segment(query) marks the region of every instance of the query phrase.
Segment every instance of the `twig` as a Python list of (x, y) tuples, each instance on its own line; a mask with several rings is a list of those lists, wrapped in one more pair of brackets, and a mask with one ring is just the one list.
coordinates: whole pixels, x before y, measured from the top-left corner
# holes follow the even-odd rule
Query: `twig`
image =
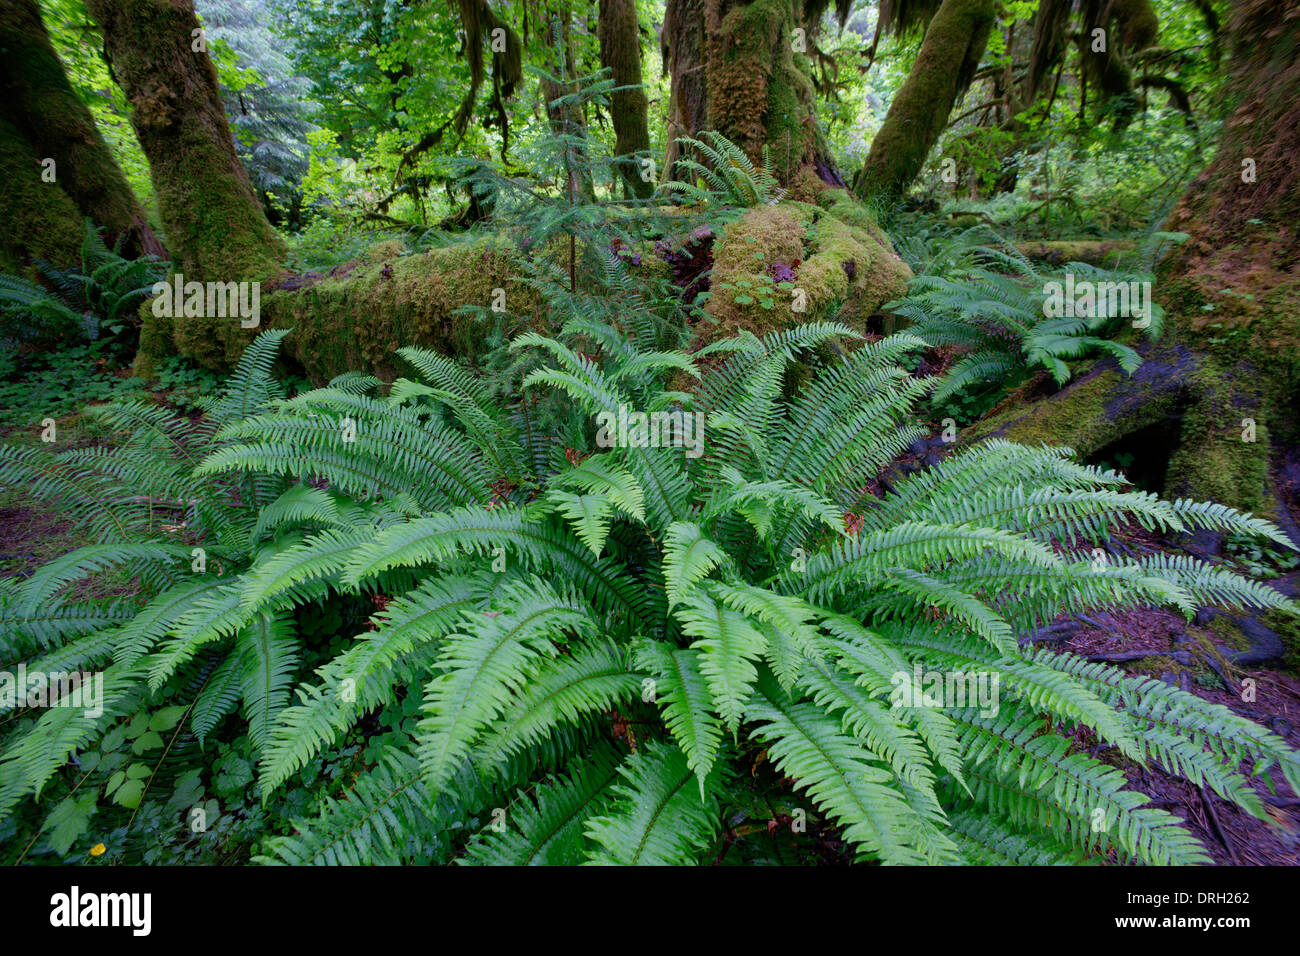
[(1217, 836), (1226, 848), (1231, 864), (1240, 866), (1240, 862), (1230, 840), (1221, 824), (1212, 804), (1212, 798), (1207, 792), (1206, 787), (1202, 785), (1200, 791), (1202, 801), (1206, 809), (1209, 820)]

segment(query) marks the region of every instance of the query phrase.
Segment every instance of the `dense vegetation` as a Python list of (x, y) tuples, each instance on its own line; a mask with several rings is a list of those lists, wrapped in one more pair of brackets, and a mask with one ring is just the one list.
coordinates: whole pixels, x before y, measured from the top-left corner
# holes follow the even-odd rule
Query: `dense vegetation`
[(788, 0), (561, 3), (329, 0), (19, 0), (0, 14), (0, 193), (18, 226), (0, 245), (0, 519), (10, 528), (0, 561), (0, 861), (11, 863), (910, 864), (1210, 864), (1285, 860), (1280, 838), (1300, 792), (1300, 734), (1283, 716), (1300, 693), (1294, 428), (1297, 182), (1293, 165), (1300, 6), (1259, 2), (992, 0), (818, 4)]

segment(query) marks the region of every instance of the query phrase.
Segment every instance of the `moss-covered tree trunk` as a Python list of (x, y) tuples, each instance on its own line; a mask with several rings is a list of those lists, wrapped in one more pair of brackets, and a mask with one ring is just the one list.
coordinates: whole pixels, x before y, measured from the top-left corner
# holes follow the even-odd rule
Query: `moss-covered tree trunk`
[(642, 86), (642, 77), (638, 19), (635, 0), (600, 0), (597, 27), (602, 67), (608, 68), (617, 87), (610, 97), (610, 105), (616, 138), (615, 153), (622, 157), (633, 157), (619, 163), (619, 171), (629, 196), (647, 198), (655, 189), (652, 179), (641, 175), (639, 159), (647, 156), (650, 144), (647, 120), (647, 99)]
[(1215, 159), (1190, 186), (1166, 227), (1188, 233), (1191, 238), (1161, 264), (1152, 293), (1167, 308), (1166, 332), (1158, 343), (1143, 348), (1145, 362), (1130, 379), (1104, 361), (1068, 388), (1027, 408), (1013, 409), (977, 429), (978, 434), (997, 433), (1016, 440), (1070, 445), (1083, 455), (1104, 457), (1108, 449), (1128, 440), (1139, 453), (1162, 434), (1169, 447), (1161, 453), (1165, 493), (1213, 500), (1273, 516), (1300, 536), (1288, 508), (1300, 505), (1277, 480), (1281, 451), (1300, 437), (1293, 411), (1300, 376), (1300, 161), (1300, 0), (1246, 0), (1233, 11), (1237, 66), (1228, 89), (1236, 109), (1224, 127)]
[(42, 159), (54, 159), (55, 180), (81, 213), (103, 228), (109, 246), (120, 244), (122, 254), (132, 258), (146, 253), (160, 255), (166, 253), (148, 225), (146, 215), (97, 128), (91, 113), (72, 90), (62, 65), (50, 41), (35, 0), (7, 0), (0, 8), (0, 95), (7, 118)]
[(4, 211), (6, 222), (0, 233), (0, 271), (33, 279), (39, 275), (33, 263), (39, 259), (61, 268), (78, 264), (83, 234), (81, 215), (76, 205), (56, 179), (49, 181), (46, 167), (29, 141), (7, 118), (7, 111), (0, 102), (0, 206)]
[(969, 85), (985, 49), (996, 16), (996, 0), (944, 0), (927, 26), (920, 50), (905, 82), (894, 98), (881, 128), (873, 140), (867, 161), (854, 179), (854, 190), (860, 197), (881, 196), (890, 198), (902, 195), (920, 173), (925, 160), (946, 126), (951, 109)]
[[(814, 106), (814, 91), (807, 51), (811, 49), (802, 0), (669, 0), (664, 29), (666, 59), (673, 77), (669, 135), (694, 135), (703, 129), (714, 129), (742, 147), (756, 164), (768, 153), (778, 179), (786, 185), (824, 183), (843, 185), (818, 126)], [(669, 149), (668, 176), (677, 152)]]
[(132, 106), (132, 123), (149, 163), (163, 229), (172, 252), (187, 277), (225, 281), (263, 278), (277, 273), (284, 246), (267, 220), (238, 157), (219, 93), (217, 74), (209, 57), (191, 0), (86, 0), (87, 7), (102, 29), (108, 63)]

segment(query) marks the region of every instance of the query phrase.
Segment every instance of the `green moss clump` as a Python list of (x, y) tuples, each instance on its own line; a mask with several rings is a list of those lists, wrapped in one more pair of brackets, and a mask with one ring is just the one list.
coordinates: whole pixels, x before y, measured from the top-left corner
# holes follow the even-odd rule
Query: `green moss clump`
[[(1249, 650), (1250, 646), (1249, 640), (1236, 622), (1234, 617), (1224, 613), (1215, 616), (1205, 625), (1205, 629), (1210, 633), (1210, 640), (1224, 645), (1235, 650)], [(1200, 643), (1208, 649), (1211, 645), (1207, 645), (1203, 639), (1199, 639)]]
[[(329, 278), (299, 290), (274, 292), (262, 301), (266, 325), (295, 328), (285, 345), (315, 382), (324, 382), (346, 371), (363, 368), (389, 380), (403, 370), (395, 350), (408, 345), (425, 346), (471, 359), (482, 353), (496, 288), (504, 290), (507, 311), (514, 316), (534, 314), (539, 304), (536, 290), (514, 279), (520, 273), (513, 248), (504, 243), (484, 240), (360, 266), (348, 276)], [(479, 306), (477, 313), (457, 310)]]
[(395, 259), (405, 254), (406, 250), (405, 246), (400, 239), (388, 239), (373, 244), (366, 250), (365, 259), (368, 263), (380, 263)]
[[(827, 201), (857, 222), (847, 221), (809, 203), (788, 202), (756, 208), (728, 226), (715, 247), (712, 292), (706, 312), (718, 323), (710, 330), (701, 329), (702, 337), (712, 338), (745, 329), (758, 334), (807, 322), (836, 320), (862, 331), (869, 316), (886, 302), (902, 294), (911, 273), (870, 219), (852, 203), (832, 199)], [(787, 288), (779, 288), (787, 269), (795, 273)]]

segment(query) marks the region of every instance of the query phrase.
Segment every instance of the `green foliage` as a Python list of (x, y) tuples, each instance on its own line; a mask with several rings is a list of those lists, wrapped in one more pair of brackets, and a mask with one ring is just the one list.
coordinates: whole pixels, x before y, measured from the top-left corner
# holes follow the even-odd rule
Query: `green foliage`
[[(908, 334), (857, 346), (818, 366), (818, 346), (855, 337), (833, 324), (722, 340), (691, 356), (662, 349), (652, 334), (603, 339), (590, 323), (557, 338), (519, 335), (512, 350), (534, 357), (521, 395), (504, 404), (480, 380), (435, 354), (406, 350), (419, 379), (401, 379), (382, 397), (374, 379), (352, 376), (287, 399), (268, 376), (282, 331), (261, 336), (215, 400), (196, 439), (159, 411), (133, 404), (102, 413), (131, 436), (116, 452), (42, 454), (5, 450), (0, 477), (57, 497), (106, 543), (74, 551), (3, 589), (7, 657), (50, 668), (57, 662), (104, 668), (104, 715), (55, 708), (9, 725), (0, 766), (0, 811), (27, 819), (27, 797), (53, 794), (40, 852), (61, 853), (88, 840), (100, 814), (200, 797), (181, 755), (234, 738), (200, 788), (240, 808), (227, 834), (262, 834), (264, 862), (689, 863), (718, 857), (724, 820), (773, 805), (839, 831), (860, 859), (894, 863), (1116, 860), (1187, 864), (1209, 859), (1188, 831), (1075, 742), (1084, 729), (1128, 759), (1183, 777), (1264, 818), (1241, 761), (1300, 784), (1300, 760), (1278, 737), (1223, 708), (1157, 682), (1022, 643), (1043, 622), (1093, 609), (1165, 604), (1189, 615), (1200, 605), (1290, 609), (1275, 590), (1188, 556), (1094, 560), (1113, 527), (1131, 522), (1165, 531), (1207, 528), (1289, 544), (1272, 524), (1223, 508), (1124, 491), (1116, 473), (1073, 463), (1067, 451), (990, 441), (907, 478), (879, 498), (862, 487), (919, 434), (911, 410), (929, 387), (896, 365), (923, 343)], [(698, 459), (671, 443), (595, 442), (581, 419), (620, 407), (703, 414), (707, 439)], [(140, 605), (78, 605), (68, 586), (111, 568), (128, 568), (140, 580)], [(732, 862), (787, 859), (801, 847), (800, 832), (782, 829), (727, 845)], [(536, 396), (559, 395), (580, 415), (568, 433), (531, 434), (520, 422)], [(993, 699), (937, 694), (931, 683), (959, 675), (995, 681)], [(356, 737), (377, 718), (384, 730), (355, 768)], [(319, 646), (304, 639), (325, 611), (338, 640)], [(800, 356), (817, 366), (797, 389), (784, 386)], [(86, 756), (111, 744), (124, 756), (87, 770)], [(664, 390), (664, 380), (685, 371), (699, 382), (689, 392)], [(320, 767), (355, 767), (346, 792)], [(207, 570), (189, 567), (191, 545), (207, 548)], [(90, 783), (64, 779), (70, 757)]]
[(165, 273), (167, 265), (154, 258), (127, 259), (107, 248), (92, 221), (86, 220), (80, 269), (61, 270), (42, 263), (42, 271), (49, 289), (17, 277), (0, 274), (0, 339), (38, 349), (98, 340), (101, 350), (117, 358), (130, 357), (138, 340), (140, 322), (135, 312)]
[[(62, 516), (100, 543), (80, 547), (34, 571), (25, 581), (6, 581), (0, 600), (4, 660), (23, 663), (30, 672), (94, 671), (103, 677), (103, 695), (98, 707), (28, 708), (25, 701), (6, 701), (7, 736), (0, 768), (0, 806), (8, 813), (26, 796), (67, 789), (63, 767), (72, 754), (83, 770), (67, 798), (81, 815), (112, 805), (131, 811), (130, 820), (121, 820), (114, 858), (157, 859), (157, 849), (141, 843), (135, 817), (164, 812), (159, 805), (142, 803), (148, 794), (161, 801), (173, 783), (195, 765), (201, 740), (242, 703), (250, 752), (256, 754), (276, 713), (284, 707), (300, 654), (290, 620), (275, 606), (245, 608), (238, 603), (232, 573), (291, 544), (293, 528), (317, 526), (313, 514), (282, 518), (279, 529), (286, 537), (267, 548), (251, 535), (262, 507), (275, 501), (284, 484), (262, 476), (242, 481), (193, 478), (194, 465), (221, 443), (213, 436), (283, 392), (268, 374), (283, 332), (268, 333), (250, 348), (221, 392), (201, 402), (206, 416), (196, 428), (190, 418), (138, 399), (82, 412), (116, 440), (114, 447), (0, 446), (0, 484), (58, 504)], [(107, 572), (133, 582), (130, 599), (109, 604), (82, 596), (78, 584)], [(136, 756), (148, 754), (148, 765), (119, 766), (103, 756), (121, 730)], [(66, 845), (73, 824), (68, 823), (53, 850)], [(86, 800), (99, 787), (103, 796), (97, 805)], [(204, 831), (210, 850), (219, 832)], [(97, 745), (101, 757), (88, 762)]]
[[(909, 331), (933, 346), (955, 349), (957, 360), (932, 398), (938, 404), (969, 390), (1010, 389), (1036, 371), (1046, 371), (1059, 387), (1071, 379), (1070, 360), (1105, 355), (1113, 357), (1124, 371), (1131, 373), (1141, 362), (1134, 348), (1117, 340), (1129, 325), (1142, 327), (1150, 339), (1160, 335), (1164, 311), (1148, 295), (1143, 316), (1129, 321), (1136, 307), (1129, 290), (1150, 287), (1151, 275), (1114, 272), (1075, 261), (1053, 272), (1040, 269), (1009, 245), (983, 245), (988, 230), (978, 226), (928, 247), (918, 242), (903, 246), (917, 275), (910, 283), (907, 296), (888, 307), (910, 322)], [(1059, 307), (1067, 295), (1073, 303), (1072, 289), (1118, 287), (1124, 286), (1123, 298), (1102, 293), (1089, 300), (1081, 315)], [(1059, 313), (1052, 315), (1054, 287)]]
[(765, 155), (761, 167), (755, 166), (744, 150), (716, 131), (701, 131), (699, 139), (687, 136), (677, 138), (684, 155), (677, 162), (674, 172), (678, 179), (663, 184), (664, 193), (680, 195), (701, 205), (726, 205), (744, 208), (770, 204), (779, 199), (781, 194), (769, 156)]

